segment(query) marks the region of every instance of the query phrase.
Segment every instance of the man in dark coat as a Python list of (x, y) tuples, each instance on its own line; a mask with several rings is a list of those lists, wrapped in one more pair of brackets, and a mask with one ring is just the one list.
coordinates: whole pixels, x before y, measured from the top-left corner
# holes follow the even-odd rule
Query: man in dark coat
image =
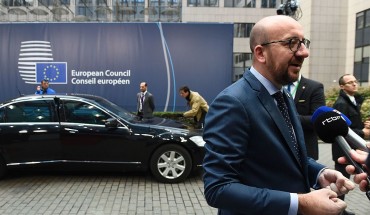
[[(349, 74), (345, 74), (339, 78), (339, 82), (340, 90), (339, 95), (336, 101), (333, 106), (333, 108), (341, 112), (345, 115), (350, 119), (352, 123), (350, 126), (351, 129), (362, 138), (369, 138), (370, 132), (370, 128), (365, 128), (362, 119), (360, 110), (363, 102), (363, 99), (361, 95), (357, 94), (358, 90), (358, 83), (356, 79), (353, 75)], [(347, 173), (345, 169), (346, 165), (338, 163), (338, 158), (345, 155), (341, 148), (336, 144), (332, 144), (332, 157), (335, 164), (335, 169), (341, 172), (345, 177), (349, 178), (350, 174)], [(345, 195), (337, 197), (344, 200)], [(352, 214), (349, 212), (345, 211), (344, 214)]]
[(297, 109), (304, 133), (304, 138), (308, 156), (316, 160), (318, 160), (319, 155), (318, 150), (318, 138), (316, 133), (314, 130), (311, 120), (312, 115), (318, 107), (325, 106), (325, 100), (324, 87), (322, 83), (306, 78), (301, 75), (297, 81), (291, 84), (286, 86), (286, 87), (291, 94), (294, 99), (294, 102)]

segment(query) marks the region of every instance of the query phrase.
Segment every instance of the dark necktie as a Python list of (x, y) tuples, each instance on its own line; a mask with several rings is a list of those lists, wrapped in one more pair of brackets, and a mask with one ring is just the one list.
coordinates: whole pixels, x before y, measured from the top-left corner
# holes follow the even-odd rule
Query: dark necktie
[(291, 121), (289, 115), (287, 106), (284, 100), (283, 95), (281, 91), (276, 92), (278, 93), (273, 94), (273, 96), (276, 100), (277, 101), (277, 105), (288, 127), (289, 128), (290, 140), (294, 147), (294, 150), (299, 160), (300, 161), (301, 161), (300, 156), (300, 152), (299, 147), (297, 143), (295, 135)]
[(141, 100), (141, 109), (143, 109), (144, 97), (144, 93), (141, 93), (140, 102)]

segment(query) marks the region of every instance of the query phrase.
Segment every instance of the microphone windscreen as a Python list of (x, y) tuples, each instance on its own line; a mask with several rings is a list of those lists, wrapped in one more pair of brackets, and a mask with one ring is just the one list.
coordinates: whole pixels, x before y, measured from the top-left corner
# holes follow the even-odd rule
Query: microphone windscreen
[(347, 124), (347, 126), (350, 126), (352, 122), (351, 121), (349, 118), (339, 111), (333, 108), (326, 106), (322, 106), (317, 109), (316, 110), (313, 114), (311, 118), (311, 122), (314, 123), (314, 122), (318, 116), (324, 113), (329, 112), (335, 112), (339, 114), (340, 114), (340, 115)]
[(314, 122), (318, 116), (324, 113), (333, 111), (334, 109), (330, 107), (326, 106), (322, 106), (318, 108), (317, 108), (313, 114), (311, 118), (311, 122), (314, 123)]
[(314, 128), (317, 134), (321, 140), (327, 143), (333, 143), (335, 138), (335, 137), (339, 136), (343, 136), (343, 137), (347, 135), (349, 130), (348, 126), (346, 122), (342, 117), (341, 115), (335, 112), (331, 111), (332, 112), (321, 113), (323, 114), (318, 115), (313, 123)]

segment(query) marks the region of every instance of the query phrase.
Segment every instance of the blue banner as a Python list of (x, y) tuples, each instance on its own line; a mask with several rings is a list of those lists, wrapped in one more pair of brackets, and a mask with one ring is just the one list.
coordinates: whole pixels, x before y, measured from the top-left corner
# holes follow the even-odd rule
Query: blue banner
[(132, 111), (136, 109), (136, 94), (140, 91), (139, 84), (144, 81), (148, 83), (148, 91), (153, 94), (156, 107), (156, 111), (183, 111), (188, 108), (186, 100), (178, 95), (178, 89), (185, 84), (192, 90), (198, 92), (210, 103), (220, 91), (232, 83), (233, 55), (233, 25), (222, 23), (97, 23), (0, 23), (0, 92), (0, 102), (14, 98), (22, 94), (33, 94), (42, 79), (49, 79), (50, 87), (58, 93), (71, 93), (92, 94), (104, 97), (125, 108)]

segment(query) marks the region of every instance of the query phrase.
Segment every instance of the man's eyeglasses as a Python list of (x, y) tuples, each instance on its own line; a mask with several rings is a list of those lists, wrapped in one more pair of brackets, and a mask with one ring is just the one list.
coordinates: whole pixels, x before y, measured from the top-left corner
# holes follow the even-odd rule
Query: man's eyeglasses
[(273, 41), (260, 44), (263, 46), (275, 43), (284, 43), (288, 44), (291, 51), (295, 53), (296, 52), (300, 49), (301, 45), (303, 43), (308, 50), (310, 46), (310, 41), (308, 39), (304, 39), (300, 40), (297, 38), (289, 38), (291, 39), (283, 40)]
[(356, 80), (352, 81), (349, 81), (343, 84), (344, 85), (348, 85), (346, 84), (351, 85), (356, 84), (359, 82)]

